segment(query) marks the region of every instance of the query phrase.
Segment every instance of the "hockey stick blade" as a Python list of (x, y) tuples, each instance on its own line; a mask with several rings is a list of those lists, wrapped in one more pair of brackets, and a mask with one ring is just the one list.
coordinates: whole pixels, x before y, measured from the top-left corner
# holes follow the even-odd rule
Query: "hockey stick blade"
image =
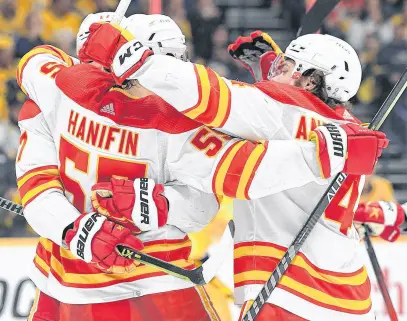
[(302, 24), (297, 33), (297, 37), (308, 34), (315, 33), (319, 30), (324, 20), (331, 12), (340, 1), (341, 0), (317, 0), (312, 7), (304, 17)]
[[(191, 270), (185, 269), (174, 265), (162, 260), (153, 257), (132, 249), (126, 246), (118, 245), (117, 249), (120, 255), (126, 258), (130, 258), (163, 271), (178, 278), (180, 278), (191, 282), (197, 285), (203, 285), (208, 283), (212, 280), (223, 263), (225, 258), (224, 254), (233, 249), (233, 243), (234, 231), (235, 229), (233, 220), (230, 220), (219, 243), (214, 247), (216, 252), (217, 253), (211, 255), (201, 266)], [(218, 258), (220, 259), (213, 259)]]
[(387, 287), (384, 276), (376, 255), (372, 242), (370, 238), (370, 230), (368, 226), (364, 225), (365, 229), (365, 235), (364, 240), (366, 249), (374, 271), (379, 287), (385, 303), (385, 305), (391, 321), (399, 321)]
[[(288, 248), (265, 284), (254, 301), (252, 305), (246, 313), (242, 320), (245, 321), (253, 321), (266, 301), (270, 298), (272, 291), (276, 288), (278, 283), (288, 268), (290, 263), (298, 253), (300, 249), (330, 203), (342, 185), (347, 176), (345, 173), (338, 173), (335, 177), (321, 198), (294, 240)], [(405, 92), (407, 85), (407, 68), (399, 80), (390, 93), (369, 125), (369, 129), (378, 130), (381, 126), (397, 103), (401, 96)]]
[[(233, 250), (235, 228), (233, 220), (230, 220), (220, 240), (216, 245), (213, 252), (207, 260), (199, 267), (192, 270), (184, 269), (170, 263), (132, 249), (122, 245), (117, 245), (117, 250), (120, 255), (125, 257), (134, 259), (144, 264), (152, 267), (179, 278), (187, 280), (197, 285), (202, 285), (210, 282), (215, 276), (225, 259), (225, 253)], [(24, 216), (23, 209), (21, 205), (4, 198), (0, 197), (0, 208), (4, 209), (20, 216)]]

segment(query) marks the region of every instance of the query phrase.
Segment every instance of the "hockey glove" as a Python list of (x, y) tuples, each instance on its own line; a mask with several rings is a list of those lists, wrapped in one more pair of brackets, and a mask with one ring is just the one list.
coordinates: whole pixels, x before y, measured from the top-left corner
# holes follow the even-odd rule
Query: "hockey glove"
[(279, 47), (268, 34), (261, 31), (255, 31), (250, 34), (250, 36), (244, 37), (242, 36), (238, 37), (236, 41), (228, 47), (229, 54), (235, 59), (240, 61), (252, 74), (256, 81), (267, 80), (268, 73), (274, 60), (282, 51)]
[(96, 62), (109, 70), (113, 60), (113, 59), (119, 48), (133, 38), (130, 33), (119, 26), (108, 23), (93, 23), (89, 29), (89, 34), (87, 39), (78, 53), (78, 57), (82, 63)]
[(97, 213), (88, 213), (80, 216), (74, 221), (72, 225), (68, 227), (64, 240), (66, 244), (75, 257), (93, 265), (99, 269), (106, 273), (120, 273), (131, 272), (138, 265), (135, 260), (125, 258), (119, 255), (115, 247), (120, 244), (127, 246), (135, 250), (140, 250), (144, 248), (143, 244), (136, 236), (132, 235), (130, 230), (116, 223), (111, 221)]
[(388, 146), (388, 140), (383, 132), (371, 130), (355, 124), (349, 123), (340, 125), (336, 124), (326, 124), (318, 127), (310, 133), (309, 139), (316, 142), (318, 162), (320, 169), (322, 178), (328, 178), (340, 172), (357, 175), (367, 175), (372, 173), (377, 160), (382, 155), (382, 150)]
[(392, 242), (398, 238), (400, 234), (400, 230), (399, 226), (405, 221), (405, 214), (401, 205), (390, 202), (378, 201), (380, 202), (374, 202), (360, 203), (356, 211), (354, 218), (355, 226), (362, 238), (364, 235), (365, 229), (362, 223), (368, 226), (374, 236), (379, 236), (383, 239)]
[(137, 233), (158, 229), (166, 224), (168, 216), (168, 203), (166, 198), (162, 194), (164, 190), (164, 186), (160, 184), (155, 184), (154, 180), (146, 178), (142, 178), (134, 180), (135, 181), (112, 177), (110, 182), (98, 183), (92, 187), (92, 205), (97, 212), (122, 225)]
[(142, 67), (146, 60), (149, 56), (153, 55), (153, 51), (147, 47), (143, 46), (142, 43), (136, 40), (132, 40), (121, 47), (118, 51), (113, 60), (111, 67), (111, 72), (115, 80), (118, 85), (122, 85), (125, 80), (132, 79), (136, 79), (134, 74)]

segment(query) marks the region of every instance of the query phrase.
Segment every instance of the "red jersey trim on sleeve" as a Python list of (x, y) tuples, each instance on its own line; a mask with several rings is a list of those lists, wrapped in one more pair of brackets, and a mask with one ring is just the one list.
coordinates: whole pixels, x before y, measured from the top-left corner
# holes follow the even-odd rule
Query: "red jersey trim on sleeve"
[(39, 114), (41, 113), (41, 111), (37, 104), (31, 100), (27, 100), (23, 105), (19, 113), (18, 121), (21, 121), (33, 118)]
[(17, 184), (18, 188), (22, 201), (22, 205), (25, 206), (27, 205), (37, 197), (44, 192), (52, 188), (57, 189), (63, 191), (63, 186), (60, 180), (59, 171), (57, 165), (50, 165), (48, 166), (41, 166), (29, 171), (17, 180)]
[(215, 171), (213, 179), (213, 190), (215, 194), (224, 195), (234, 198), (243, 199), (249, 199), (248, 192), (258, 167), (260, 164), (267, 150), (268, 144), (267, 142), (254, 143), (246, 141), (239, 141), (230, 146), (219, 162)]
[(228, 118), (230, 113), (231, 103), (231, 95), (230, 90), (225, 81), (214, 71), (201, 65), (194, 65), (194, 70), (196, 74), (199, 98), (196, 105), (184, 111), (183, 114), (192, 119), (203, 124), (213, 127), (220, 128), (224, 125)]
[(41, 54), (50, 54), (56, 57), (61, 60), (69, 66), (72, 66), (74, 63), (71, 57), (61, 50), (55, 47), (48, 45), (41, 45), (43, 46), (38, 46), (34, 48), (24, 55), (19, 62), (17, 69), (17, 74), (16, 76), (18, 84), (25, 93), (26, 93), (25, 89), (22, 86), (22, 79), (24, 70), (29, 61), (34, 57)]

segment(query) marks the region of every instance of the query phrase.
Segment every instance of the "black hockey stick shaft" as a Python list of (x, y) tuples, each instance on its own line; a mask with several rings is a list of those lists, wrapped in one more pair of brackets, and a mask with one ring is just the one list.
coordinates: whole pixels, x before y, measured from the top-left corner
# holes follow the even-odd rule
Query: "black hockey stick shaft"
[(10, 200), (0, 197), (0, 208), (1, 208), (16, 214), (19, 215), (24, 216), (23, 211), (23, 206), (19, 204), (15, 203)]
[(365, 235), (364, 240), (366, 249), (372, 265), (376, 278), (388, 312), (391, 321), (398, 321), (398, 317), (390, 296), (385, 280), (384, 276), (376, 255), (370, 236), (369, 229), (366, 225), (365, 228)]
[(117, 249), (121, 256), (142, 262), (142, 263), (153, 267), (176, 277), (190, 281), (195, 284), (199, 285), (203, 285), (206, 283), (203, 277), (202, 270), (202, 266), (192, 270), (188, 270), (177, 266), (165, 261), (155, 258), (151, 256), (132, 249), (126, 246), (118, 245)]
[[(298, 234), (281, 259), (272, 273), (271, 277), (267, 281), (249, 309), (243, 319), (243, 321), (253, 321), (262, 307), (268, 299), (282, 277), (287, 270), (290, 263), (298, 253), (300, 249), (330, 203), (340, 188), (347, 176), (345, 173), (338, 173), (335, 177), (321, 198), (306, 222), (301, 229)], [(368, 127), (375, 130), (379, 129), (394, 107), (407, 87), (407, 68), (399, 80), (390, 93)]]
[(303, 18), (302, 24), (297, 33), (297, 37), (308, 34), (315, 33), (319, 30), (324, 20), (332, 11), (335, 7), (341, 0), (317, 0), (313, 6)]
[[(203, 274), (203, 270), (202, 266), (191, 270), (185, 269), (172, 264), (149, 255), (132, 249), (122, 245), (118, 245), (116, 249), (120, 255), (125, 257), (134, 259), (138, 261), (143, 264), (150, 266), (166, 273), (177, 277), (186, 280), (190, 281), (195, 284), (200, 285), (206, 284)], [(20, 216), (24, 216), (23, 210), (23, 206), (22, 206), (7, 199), (0, 197), (0, 208), (4, 209)], [(225, 228), (231, 229), (231, 223)]]

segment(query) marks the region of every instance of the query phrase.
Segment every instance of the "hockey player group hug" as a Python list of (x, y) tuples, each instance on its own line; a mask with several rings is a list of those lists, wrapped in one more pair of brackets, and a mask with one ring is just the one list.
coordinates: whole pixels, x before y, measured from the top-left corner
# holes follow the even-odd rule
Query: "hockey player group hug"
[(77, 59), (48, 44), (34, 48), (21, 59), (17, 72), (18, 83), (28, 98), (20, 113), (21, 142), (16, 163), (17, 180), (27, 222), (41, 236), (31, 270), (31, 277), (38, 289), (29, 320), (42, 321), (90, 320), (127, 321), (195, 321), (226, 320), (205, 288), (120, 255), (116, 250), (116, 245), (125, 245), (187, 269), (196, 268), (189, 258), (191, 243), (187, 233), (200, 230), (214, 218), (223, 202), (233, 200), (233, 215), (236, 228), (234, 244), (234, 296), (243, 316), (312, 211), (334, 176), (341, 171), (349, 175), (290, 266), (256, 320), (374, 321), (371, 299), (371, 286), (363, 260), (359, 254), (359, 233), (367, 224), (375, 235), (391, 241), (396, 240), (406, 215), (401, 205), (381, 202), (358, 205), (365, 175), (371, 174), (377, 161), (388, 142), (384, 133), (370, 130), (351, 114), (350, 100), (359, 90), (362, 74), (359, 58), (351, 46), (338, 38), (319, 34), (302, 36), (292, 41), (284, 54), (269, 35), (259, 31), (238, 39), (229, 48), (230, 54), (252, 72), (257, 82), (249, 84), (223, 78), (209, 68), (189, 61), (184, 36), (173, 20), (163, 15), (135, 15), (123, 19), (120, 25), (110, 23), (113, 12), (90, 14), (83, 22), (77, 37)]

